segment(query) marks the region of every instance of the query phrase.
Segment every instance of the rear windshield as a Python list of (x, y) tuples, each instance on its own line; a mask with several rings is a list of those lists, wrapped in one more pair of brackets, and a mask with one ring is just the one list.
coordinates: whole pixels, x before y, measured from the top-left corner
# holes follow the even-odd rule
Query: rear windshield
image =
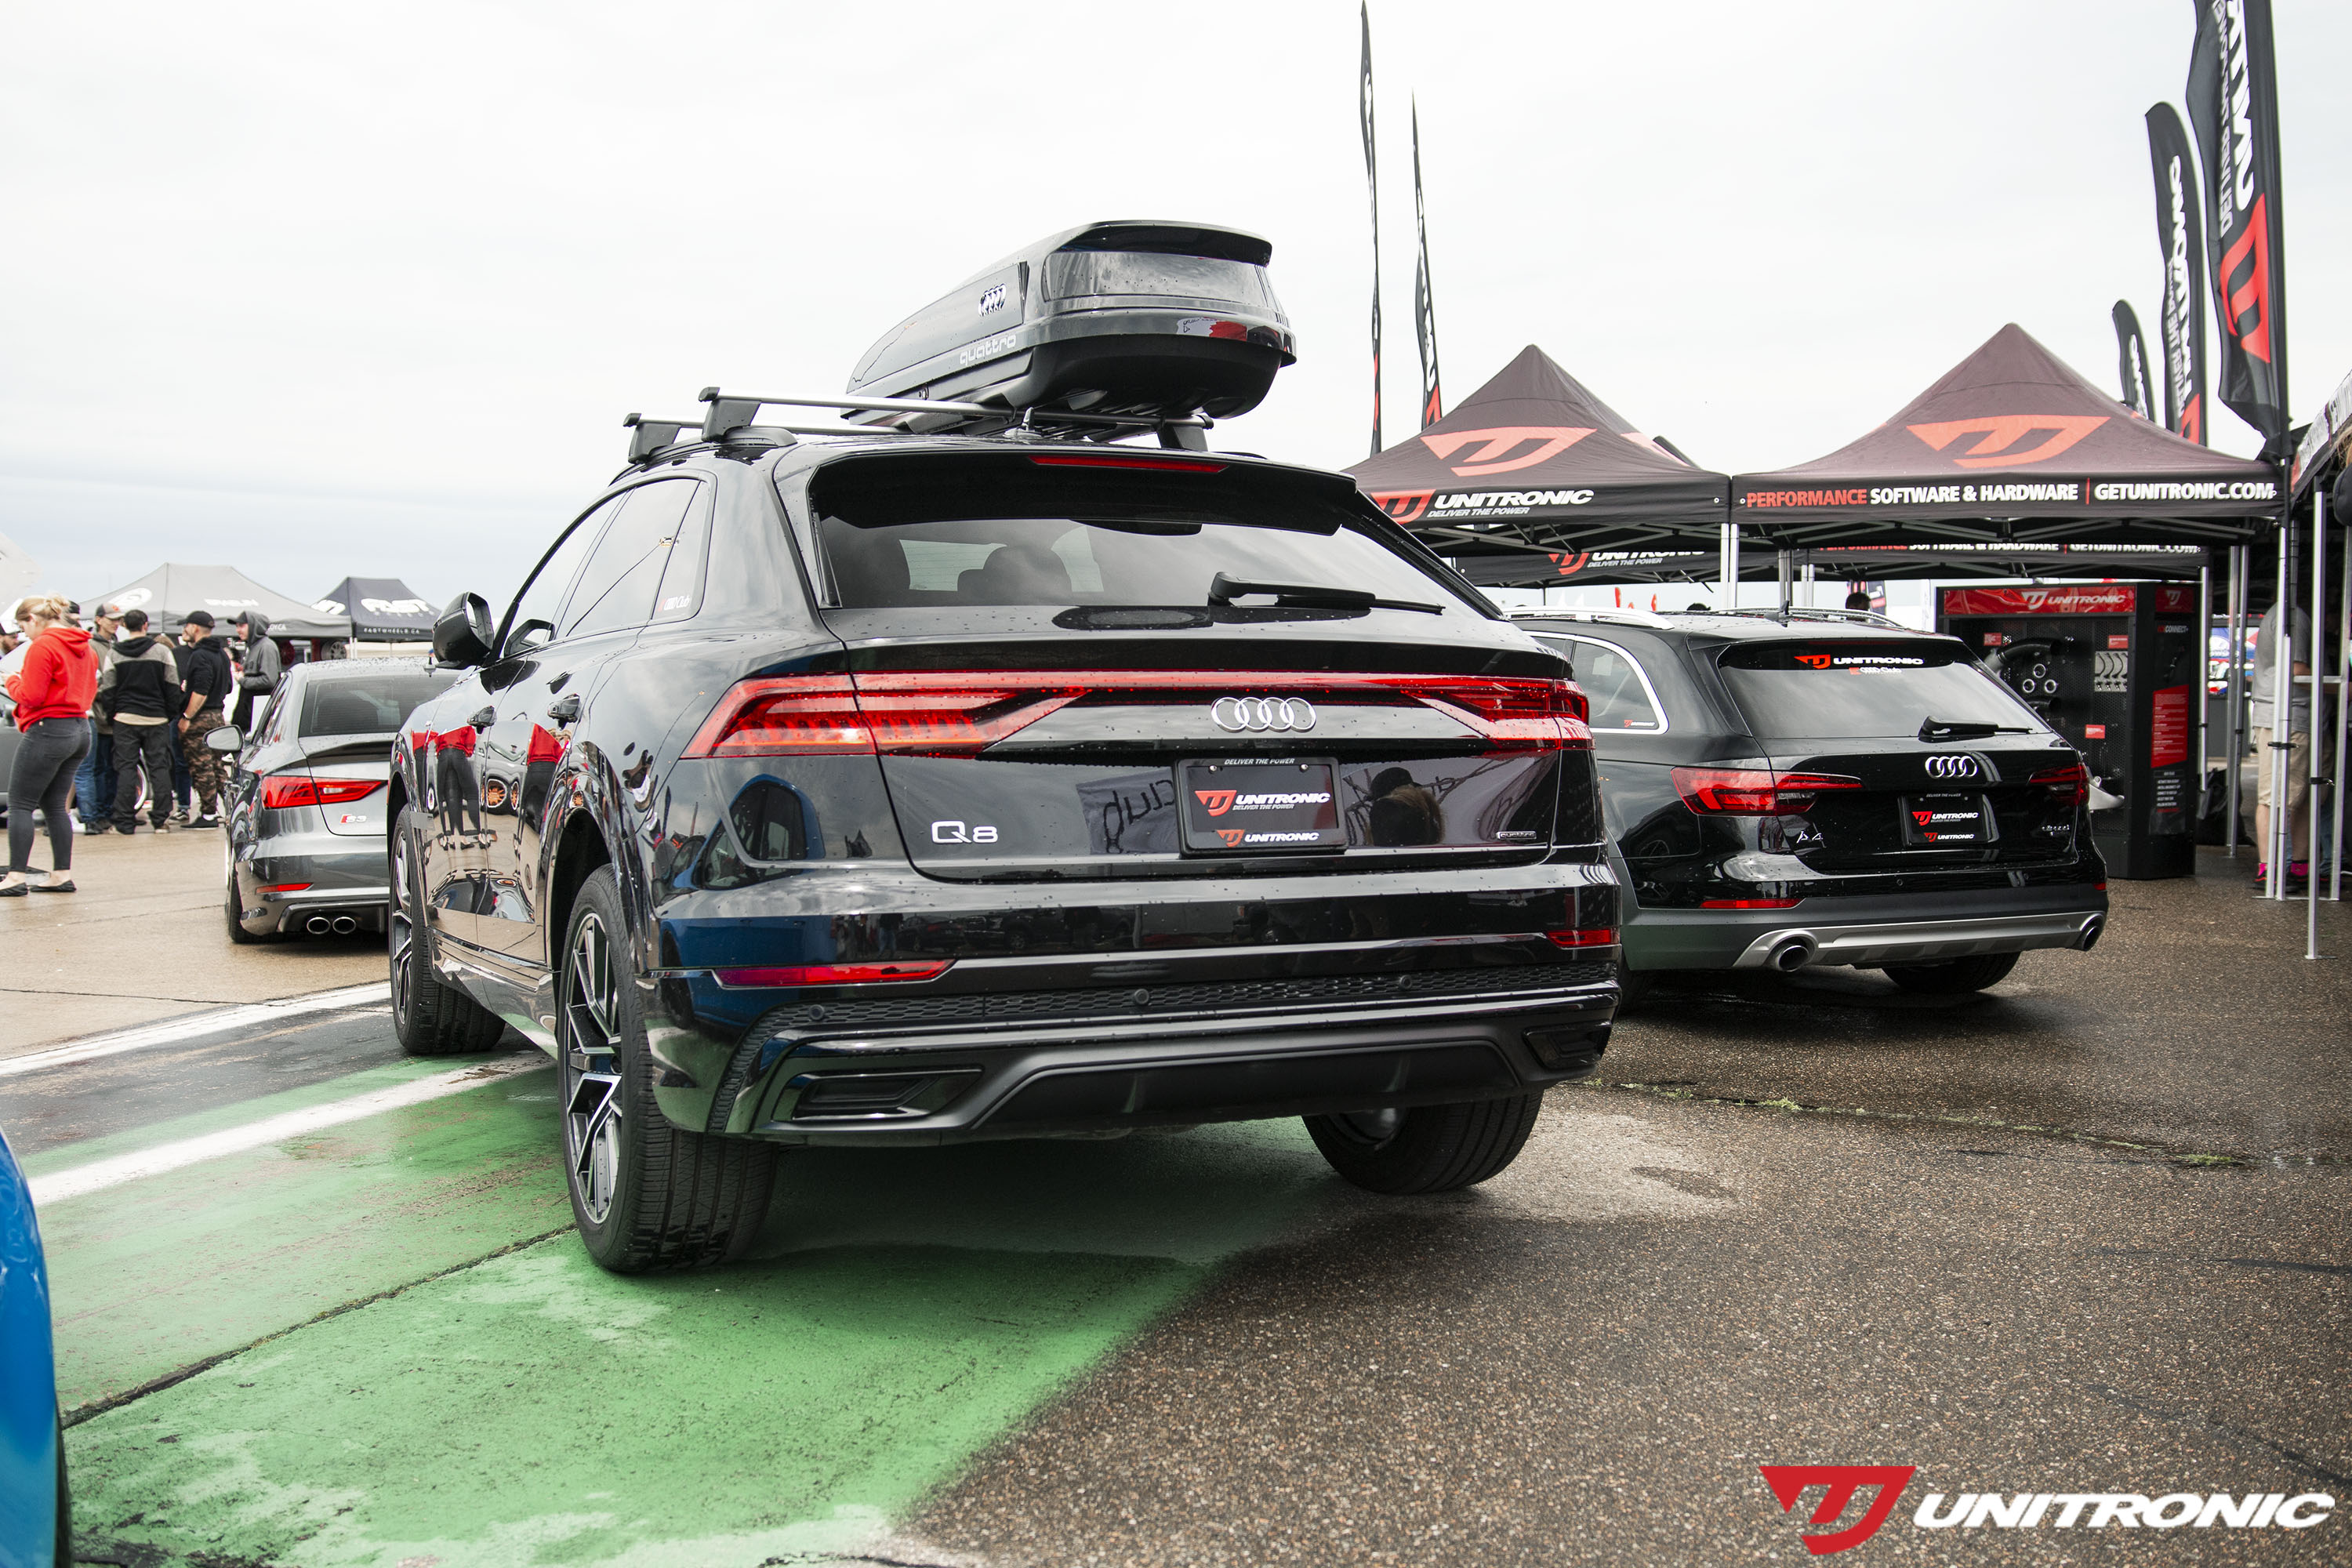
[(448, 687), (456, 672), (390, 668), (380, 674), (310, 682), (303, 693), (298, 731), (299, 738), (395, 732), (415, 707)]
[(1717, 664), (1733, 696), (1759, 737), (1853, 738), (1916, 737), (1927, 719), (1966, 724), (1990, 724), (2042, 731), (2042, 722), (1958, 645), (1922, 638), (1906, 642), (1769, 642), (1736, 645), (1720, 654)]
[(1256, 486), (1254, 472), (1225, 475), (1034, 466), (1026, 458), (837, 465), (819, 475), (811, 493), (835, 604), (852, 609), (1017, 605), (1204, 607), (1217, 574), (1243, 583), (1346, 590), (1468, 616), (1477, 613), (1441, 581), (1361, 528), (1369, 525), (1340, 506), (1278, 481)]

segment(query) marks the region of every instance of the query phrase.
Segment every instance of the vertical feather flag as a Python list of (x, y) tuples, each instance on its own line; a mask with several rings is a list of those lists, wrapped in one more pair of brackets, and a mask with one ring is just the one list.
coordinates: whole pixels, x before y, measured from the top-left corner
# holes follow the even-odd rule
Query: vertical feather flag
[(2289, 412), (2280, 139), (2270, 0), (2193, 0), (2198, 19), (2186, 100), (2206, 175), (2209, 258), (2218, 313), (2221, 399), (2272, 441), (2282, 441), (2288, 426)]
[(2141, 418), (2153, 420), (2154, 416), (2147, 349), (2136, 311), (2126, 300), (2116, 300), (2111, 313), (2117, 337), (2122, 402)]
[(2158, 103), (2146, 115), (2157, 199), (2159, 249), (2165, 267), (2164, 303), (2159, 322), (2164, 353), (2165, 422), (2168, 430), (2203, 445), (2207, 440), (2204, 270), (2206, 257), (2198, 174), (2186, 130), (2169, 104)]
[(1370, 315), (1370, 337), (1372, 376), (1372, 407), (1371, 454), (1376, 456), (1382, 450), (1381, 389), (1381, 320), (1378, 204), (1374, 123), (1373, 73), (1368, 4), (1366, 0), (1362, 7), (1362, 46), (1360, 88), (1360, 113), (1370, 203), (1372, 244), (1372, 291)]
[(1419, 149), (1417, 100), (1412, 111), (1414, 196), (1418, 250), (1415, 282), (1415, 312), (1422, 385), (1421, 426), (1425, 430), (1444, 416), (1432, 282)]

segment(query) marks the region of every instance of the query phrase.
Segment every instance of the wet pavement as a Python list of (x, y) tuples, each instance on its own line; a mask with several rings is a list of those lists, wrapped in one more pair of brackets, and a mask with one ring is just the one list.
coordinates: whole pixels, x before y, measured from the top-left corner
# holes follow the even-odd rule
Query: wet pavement
[(378, 998), (0, 1075), (0, 1115), (43, 1201), (86, 1561), (236, 1563), (1692, 1563), (1802, 1559), (1811, 1503), (1783, 1513), (1759, 1464), (1916, 1466), (1888, 1523), (1844, 1561), (2321, 1563), (2352, 1561), (2343, 1518), (2310, 1529), (1921, 1528), (1912, 1514), (1928, 1493), (2328, 1493), (2352, 1504), (2352, 1420), (2345, 1386), (2352, 1259), (2345, 1047), (2352, 926), (2328, 909), (2335, 963), (2303, 962), (2300, 921), (2219, 877), (2114, 887), (2118, 917), (2095, 954), (2034, 954), (1988, 997), (1917, 999), (1863, 973), (1670, 985), (1622, 1025), (1602, 1083), (1557, 1091), (1520, 1162), (1478, 1190), (1433, 1199), (1375, 1200), (1332, 1179), (1295, 1121), (1129, 1139), (792, 1155), (754, 1258), (711, 1274), (615, 1280), (584, 1263), (556, 1170), (552, 1075), (530, 1054), (411, 1063), (392, 1049)]

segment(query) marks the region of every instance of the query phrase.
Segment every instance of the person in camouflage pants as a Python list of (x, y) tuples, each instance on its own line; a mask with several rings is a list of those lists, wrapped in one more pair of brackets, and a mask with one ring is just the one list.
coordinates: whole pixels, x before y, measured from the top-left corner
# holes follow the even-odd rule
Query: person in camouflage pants
[(184, 706), (179, 727), (195, 803), (192, 826), (219, 826), (218, 805), (224, 785), (221, 755), (205, 744), (205, 736), (225, 722), (224, 710), (236, 680), (223, 640), (213, 635), (213, 618), (206, 611), (191, 611), (181, 631), (189, 654), (184, 671)]

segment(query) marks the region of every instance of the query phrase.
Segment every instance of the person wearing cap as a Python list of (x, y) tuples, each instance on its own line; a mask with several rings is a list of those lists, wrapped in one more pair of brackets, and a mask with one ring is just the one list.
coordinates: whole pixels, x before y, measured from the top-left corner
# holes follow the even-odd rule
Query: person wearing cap
[[(81, 763), (75, 783), (76, 807), (84, 832), (102, 835), (110, 830), (114, 782), (110, 725), (101, 708), (94, 706), (89, 717), (92, 732), (91, 744)], [(90, 645), (99, 660), (98, 668), (101, 684), (112, 660), (112, 651), (119, 626), (119, 605), (100, 605), (90, 616)]]
[(204, 743), (205, 736), (225, 723), (226, 707), (234, 691), (235, 679), (223, 637), (214, 635), (214, 619), (207, 611), (194, 610), (184, 621), (182, 641), (188, 651), (184, 668), (182, 712), (177, 726), (195, 801), (190, 822), (194, 827), (219, 826), (218, 805), (224, 784), (219, 755)]
[(139, 777), (143, 770), (149, 787), (149, 821), (156, 833), (170, 832), (167, 817), (172, 809), (173, 762), (177, 752), (175, 721), (182, 707), (178, 667), (167, 639), (149, 635), (146, 611), (136, 607), (122, 612), (113, 660), (100, 675), (98, 710), (111, 721), (117, 789), (111, 805), (114, 831), (127, 836), (134, 833)]

